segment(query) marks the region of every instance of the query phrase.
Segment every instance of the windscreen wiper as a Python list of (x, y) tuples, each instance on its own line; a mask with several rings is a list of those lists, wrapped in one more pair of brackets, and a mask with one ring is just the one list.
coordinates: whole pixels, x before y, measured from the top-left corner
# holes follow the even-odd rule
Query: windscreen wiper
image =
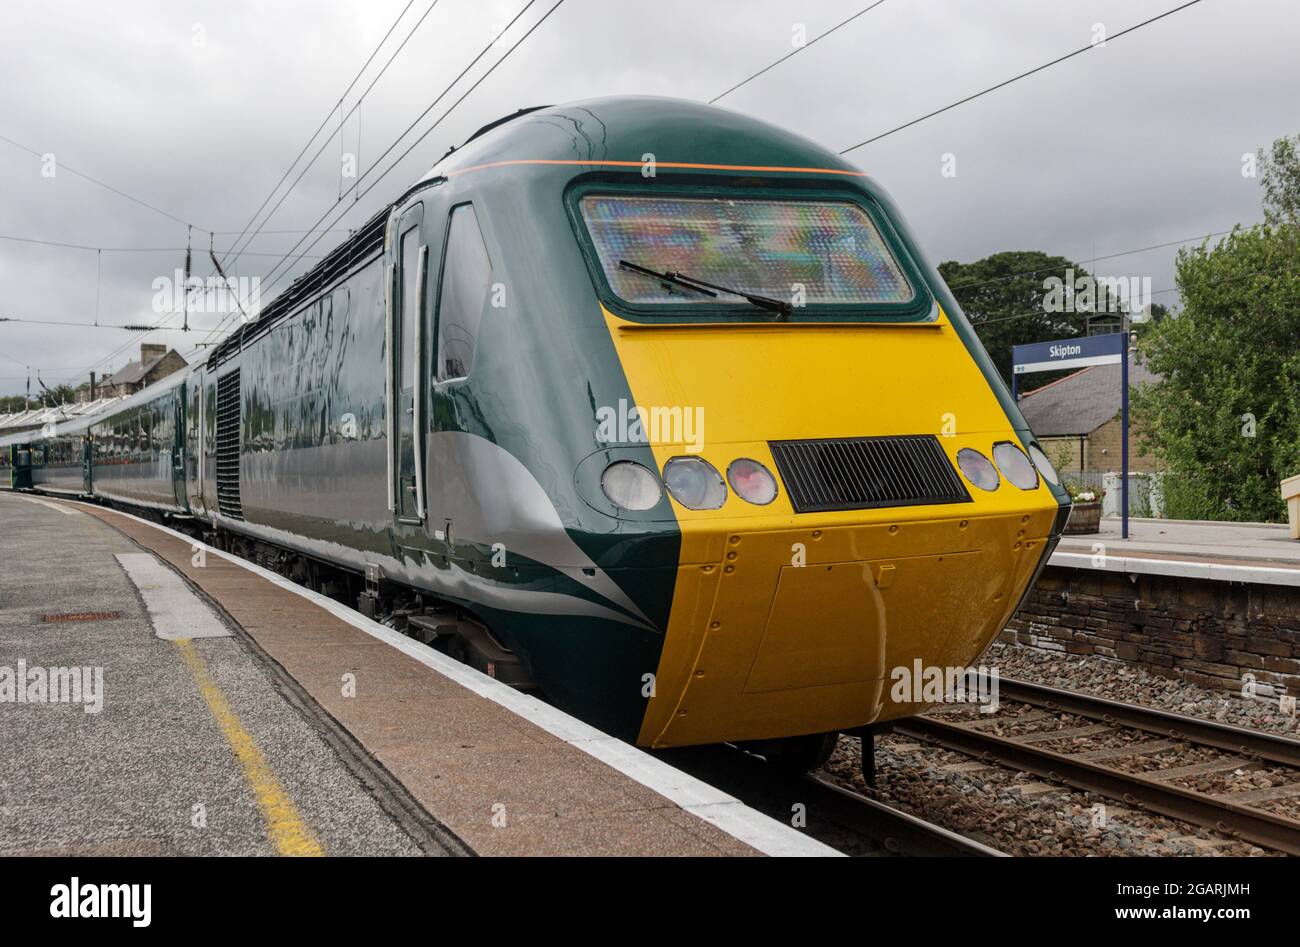
[(619, 266), (632, 271), (659, 278), (673, 284), (685, 287), (715, 298), (718, 294), (712, 290), (739, 297), (760, 308), (778, 313), (778, 321), (782, 321), (791, 314), (793, 306), (783, 301), (765, 296), (754, 294), (707, 282), (677, 271), (655, 271), (620, 259)]
[(774, 298), (746, 292), (707, 282), (679, 272), (675, 272), (671, 274), (678, 279), (686, 281), (691, 284), (709, 288), (742, 298), (756, 306), (779, 314), (778, 322), (789, 316), (793, 308), (790, 304)]
[(619, 260), (619, 267), (648, 276), (656, 278), (668, 283), (679, 286), (710, 297), (716, 298), (718, 294), (686, 280), (676, 273), (656, 271), (630, 262), (626, 260)]

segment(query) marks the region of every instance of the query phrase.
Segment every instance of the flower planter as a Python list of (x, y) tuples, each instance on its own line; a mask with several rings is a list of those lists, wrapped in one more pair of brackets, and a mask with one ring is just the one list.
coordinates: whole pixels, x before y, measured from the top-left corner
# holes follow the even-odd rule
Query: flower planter
[(1101, 501), (1075, 503), (1068, 520), (1064, 532), (1066, 534), (1090, 534), (1099, 532), (1102, 507)]

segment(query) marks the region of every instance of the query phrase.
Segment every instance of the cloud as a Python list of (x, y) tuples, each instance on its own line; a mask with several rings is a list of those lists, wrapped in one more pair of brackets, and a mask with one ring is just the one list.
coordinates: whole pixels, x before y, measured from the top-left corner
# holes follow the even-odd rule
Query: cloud
[[(129, 7), (88, 0), (8, 10), (0, 50), (9, 80), (0, 87), (0, 133), (56, 158), (65, 170), (43, 179), (40, 159), (0, 142), (1, 233), (99, 246), (171, 248), (164, 253), (103, 253), (98, 308), (103, 323), (154, 322), (151, 282), (181, 265), (186, 227), (66, 172), (74, 167), (201, 227), (239, 232), (407, 2), (139, 2)], [(1300, 10), (1282, 0), (1250, 5), (1205, 3), (851, 154), (896, 197), (932, 258), (970, 260), (1004, 249), (1041, 249), (1080, 260), (1259, 219), (1258, 185), (1240, 175), (1241, 157), (1296, 129), (1294, 49)], [(1020, 0), (888, 0), (881, 6), (724, 99), (720, 104), (783, 125), (838, 150), (1089, 42), (1097, 22), (1111, 34), (1174, 5), (1174, 0), (1098, 0), (1062, 5)], [(787, 52), (797, 23), (812, 37), (866, 5), (866, 0), (821, 3), (670, 0), (654, 3), (569, 1), (397, 169), (347, 215), (344, 226), (364, 220), (481, 124), (523, 106), (621, 93), (651, 93), (706, 100)], [(250, 248), (256, 253), (284, 253), (299, 237), (270, 231), (307, 227), (338, 197), (340, 150), (356, 149), (365, 168), (525, 2), (441, 0), (360, 107), (322, 153)], [(91, 322), (96, 308), (96, 253), (0, 241), (0, 316)], [(115, 370), (137, 351), (140, 338), (120, 331), (0, 324), (0, 394), (22, 391), (25, 364), (40, 368), (46, 381), (81, 380), (84, 369)], [(1173, 249), (1103, 261), (1099, 273), (1151, 277), (1157, 290), (1173, 286)], [(416, 0), (344, 109), (352, 103), (428, 4)], [(190, 352), (220, 316), (200, 315), (192, 332), (164, 331), (148, 337)], [(233, 275), (264, 274), (276, 256), (242, 256)], [(194, 232), (196, 272), (206, 276), (207, 235)], [(957, 177), (940, 175), (944, 154), (956, 156)], [(531, 24), (551, 3), (541, 0), (522, 19)], [(234, 232), (215, 237), (218, 248), (230, 245)]]

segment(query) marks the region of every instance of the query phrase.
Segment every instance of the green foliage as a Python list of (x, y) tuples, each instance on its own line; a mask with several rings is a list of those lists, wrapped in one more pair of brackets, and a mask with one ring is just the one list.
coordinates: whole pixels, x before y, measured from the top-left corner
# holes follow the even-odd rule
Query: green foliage
[(1074, 504), (1100, 502), (1107, 493), (1103, 488), (1091, 486), (1067, 475), (1063, 475), (1062, 484)]
[(1263, 205), (1266, 220), (1275, 225), (1287, 222), (1295, 223), (1300, 222), (1300, 134), (1294, 137), (1277, 139), (1273, 144), (1270, 152), (1260, 151), (1260, 182), (1264, 192)]
[(1073, 451), (1062, 442), (1052, 446), (1042, 445), (1045, 453), (1056, 470), (1064, 477), (1066, 472), (1076, 467), (1077, 462), (1073, 455)]
[[(1086, 335), (1086, 312), (1045, 312), (1044, 302), (1051, 292), (1045, 283), (1051, 279), (1065, 280), (1070, 268), (1076, 280), (1090, 275), (1084, 268), (1064, 258), (1037, 251), (1004, 251), (968, 264), (951, 261), (940, 263), (939, 270), (1005, 380), (1011, 384), (1011, 346)], [(1103, 309), (1111, 298), (1104, 287), (1099, 287), (1094, 308)], [(1061, 374), (1035, 375), (1034, 386), (1048, 383)]]
[(0, 397), (0, 413), (14, 413), (23, 411), (32, 408), (39, 407), (39, 401), (34, 400), (30, 402), (23, 396), (19, 395)]
[(1145, 361), (1164, 380), (1138, 392), (1133, 406), (1145, 446), (1160, 459), (1168, 474), (1164, 480), (1167, 515), (1176, 518), (1277, 521), (1285, 515), (1278, 482), (1300, 471), (1300, 259), (1300, 224), (1235, 231), (1213, 248), (1207, 245), (1179, 252), (1177, 279), (1184, 308), (1177, 318), (1164, 319), (1147, 334), (1141, 349)]
[(1130, 330), (1139, 345), (1148, 333), (1163, 321), (1174, 314), (1170, 308), (1159, 303), (1151, 302), (1150, 307), (1150, 320), (1145, 323), (1134, 323), (1130, 324)]
[(75, 390), (72, 386), (65, 384), (61, 384), (49, 388), (45, 395), (44, 401), (48, 405), (70, 404), (75, 401)]
[(0, 414), (17, 412), (60, 404), (72, 404), (75, 400), (76, 390), (71, 386), (65, 384), (52, 387), (47, 391), (41, 391), (29, 400), (22, 395), (0, 396)]

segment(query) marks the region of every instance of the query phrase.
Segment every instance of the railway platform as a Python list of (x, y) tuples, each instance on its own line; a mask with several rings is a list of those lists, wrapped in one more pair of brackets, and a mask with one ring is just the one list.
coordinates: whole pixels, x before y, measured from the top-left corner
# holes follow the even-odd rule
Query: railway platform
[(4, 535), (4, 565), (0, 577), (0, 733), (0, 853), (105, 854), (462, 855), (833, 855), (832, 849), (649, 755), (286, 579), (154, 523), (88, 504), (0, 492), (0, 535)]
[(1118, 519), (1103, 518), (1100, 533), (1064, 536), (1041, 576), (1000, 636), (1003, 641), (1046, 650), (1117, 659), (1205, 687), (1263, 699), (1292, 701), (1300, 691), (1300, 543), (1291, 539), (1285, 525), (1144, 519), (1131, 519), (1129, 539), (1121, 539)]
[(1052, 559), (1051, 565), (1198, 578), (1259, 582), (1265, 584), (1300, 585), (1300, 542), (1291, 539), (1286, 525), (1131, 518), (1128, 539), (1122, 539), (1119, 518), (1103, 518), (1099, 533), (1063, 536)]

